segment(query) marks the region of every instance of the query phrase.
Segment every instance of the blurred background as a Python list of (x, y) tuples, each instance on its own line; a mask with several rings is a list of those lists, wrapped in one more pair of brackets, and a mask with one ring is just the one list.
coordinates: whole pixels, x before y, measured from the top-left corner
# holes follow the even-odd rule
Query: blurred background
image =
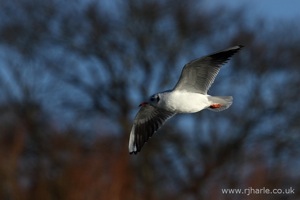
[[(0, 199), (6, 200), (59, 199), (159, 200), (170, 199), (300, 199), (300, 69), (300, 51), (299, 2), (294, 0), (284, 1), (190, 0), (147, 0), (143, 1), (75, 0), (62, 1), (58, 0), (0, 0)], [(132, 122), (140, 103), (156, 92), (172, 88), (177, 81), (184, 64), (192, 59), (239, 44), (246, 46), (223, 67), (210, 91), (212, 95), (234, 95), (234, 103), (229, 110), (218, 113), (206, 111), (190, 115), (179, 115), (171, 119), (144, 147), (138, 155), (129, 155), (127, 145)], [(223, 188), (264, 188), (275, 189), (294, 188), (294, 194), (261, 195), (222, 194)]]

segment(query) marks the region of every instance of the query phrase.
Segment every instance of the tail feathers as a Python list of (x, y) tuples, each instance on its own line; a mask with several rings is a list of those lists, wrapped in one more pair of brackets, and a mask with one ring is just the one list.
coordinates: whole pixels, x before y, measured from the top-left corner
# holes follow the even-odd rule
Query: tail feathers
[(231, 96), (209, 96), (208, 98), (211, 102), (212, 103), (210, 107), (207, 108), (210, 110), (216, 112), (222, 111), (230, 107), (233, 101), (233, 97)]

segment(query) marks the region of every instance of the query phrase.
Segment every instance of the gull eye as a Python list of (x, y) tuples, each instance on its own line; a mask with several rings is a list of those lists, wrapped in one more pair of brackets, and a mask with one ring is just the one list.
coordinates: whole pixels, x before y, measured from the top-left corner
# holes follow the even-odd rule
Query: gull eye
[(156, 102), (159, 102), (160, 99), (158, 94), (156, 97)]
[(153, 102), (159, 103), (158, 102), (160, 99), (158, 95), (153, 95), (152, 97), (151, 95), (150, 101)]

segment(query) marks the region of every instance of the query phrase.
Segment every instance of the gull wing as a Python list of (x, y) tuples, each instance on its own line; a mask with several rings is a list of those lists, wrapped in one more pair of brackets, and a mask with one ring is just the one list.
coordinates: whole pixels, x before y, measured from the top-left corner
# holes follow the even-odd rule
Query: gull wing
[(136, 116), (134, 120), (133, 126), (130, 133), (129, 144), (128, 149), (129, 147), (129, 152), (130, 154), (134, 153), (135, 154), (140, 151), (144, 144), (165, 122), (168, 119), (175, 115), (175, 113), (159, 108), (153, 106), (149, 104), (145, 104), (147, 105), (142, 106)]
[(214, 81), (222, 65), (226, 63), (234, 54), (240, 50), (244, 46), (238, 45), (210, 55), (194, 60), (186, 64), (183, 69), (179, 80), (173, 90), (179, 90), (204, 94), (206, 94), (209, 89)]

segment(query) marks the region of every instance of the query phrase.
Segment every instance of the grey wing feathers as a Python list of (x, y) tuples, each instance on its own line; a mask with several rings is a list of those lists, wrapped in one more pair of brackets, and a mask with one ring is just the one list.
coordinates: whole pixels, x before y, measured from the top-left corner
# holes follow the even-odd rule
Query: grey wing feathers
[(129, 144), (128, 149), (129, 147), (129, 152), (130, 154), (134, 153), (135, 154), (140, 151), (144, 144), (164, 123), (167, 119), (171, 118), (175, 113), (167, 111), (166, 110), (154, 107), (149, 104), (146, 105), (141, 107), (137, 115), (136, 115), (132, 129), (130, 133)]
[(183, 69), (179, 80), (174, 89), (175, 90), (182, 90), (204, 94), (208, 94), (206, 93), (214, 81), (222, 65), (227, 62), (230, 58), (244, 46), (238, 45), (210, 55), (194, 60), (185, 65)]

